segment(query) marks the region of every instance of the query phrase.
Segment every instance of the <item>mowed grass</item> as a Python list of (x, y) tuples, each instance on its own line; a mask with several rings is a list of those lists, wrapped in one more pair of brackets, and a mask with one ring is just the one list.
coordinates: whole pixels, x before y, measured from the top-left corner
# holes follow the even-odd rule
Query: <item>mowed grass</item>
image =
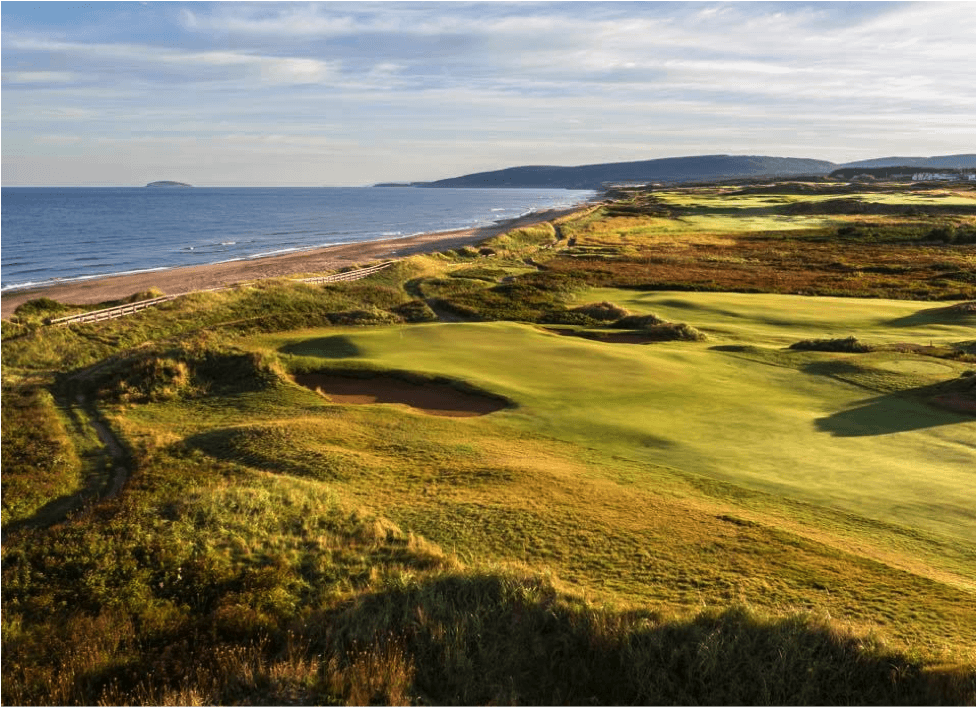
[[(337, 359), (328, 351), (336, 332), (309, 332), (256, 339), (258, 346), (288, 350), (303, 366), (360, 366), (428, 372), (460, 378), (514, 400), (519, 407), (494, 414), (491, 418), (521, 431), (541, 434), (654, 469), (669, 468), (922, 532), (955, 543), (971, 541), (974, 533), (973, 420), (896, 395), (883, 395), (835, 376), (820, 374), (816, 363), (860, 355), (797, 352), (797, 361), (773, 361), (714, 348), (742, 340), (776, 350), (801, 339), (835, 333), (864, 335), (865, 323), (875, 320), (878, 333), (887, 330), (881, 323), (903, 319), (926, 309), (910, 303), (873, 301), (850, 309), (848, 301), (809, 300), (807, 315), (800, 306), (796, 326), (775, 318), (778, 296), (651, 295), (604, 290), (587, 293), (587, 298), (613, 299), (636, 311), (649, 311), (711, 331), (712, 339), (704, 343), (672, 343), (643, 346), (603, 343), (557, 336), (530, 326), (509, 323), (437, 324), (343, 332), (341, 336), (358, 354)], [(955, 376), (969, 367), (964, 363), (894, 353), (874, 356), (878, 369), (897, 380), (908, 375), (910, 386)], [(959, 341), (969, 334), (965, 325), (930, 324), (910, 327), (907, 334), (936, 341)], [(653, 300), (671, 306), (652, 307)]]
[(944, 343), (973, 339), (974, 315), (948, 313), (946, 309), (953, 303), (927, 303), (911, 301), (739, 293), (710, 293), (644, 292), (626, 289), (591, 288), (576, 295), (577, 302), (611, 301), (638, 314), (656, 314), (669, 321), (686, 321), (720, 340), (770, 346), (786, 346), (800, 339), (856, 335), (874, 343), (910, 342), (923, 343)]

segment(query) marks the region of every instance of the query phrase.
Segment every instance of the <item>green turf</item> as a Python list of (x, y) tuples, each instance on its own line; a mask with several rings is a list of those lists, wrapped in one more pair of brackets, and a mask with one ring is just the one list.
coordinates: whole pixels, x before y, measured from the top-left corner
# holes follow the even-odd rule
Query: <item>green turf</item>
[(640, 314), (655, 314), (667, 320), (686, 322), (721, 339), (768, 346), (784, 346), (804, 338), (824, 338), (853, 335), (874, 343), (907, 341), (919, 343), (948, 343), (973, 338), (974, 315), (957, 315), (940, 311), (953, 303), (922, 303), (910, 301), (732, 293), (706, 293), (644, 292), (629, 290), (594, 288), (580, 293), (577, 299), (581, 302), (610, 301)]
[[(712, 341), (641, 346), (603, 343), (553, 335), (530, 326), (507, 323), (421, 325), (342, 332), (343, 339), (354, 346), (359, 356), (337, 359), (320, 347), (327, 333), (308, 332), (267, 338), (296, 356), (321, 357), (323, 367), (355, 363), (384, 368), (423, 371), (461, 378), (516, 401), (519, 407), (492, 416), (501, 423), (551, 436), (633, 461), (669, 467), (957, 539), (974, 537), (973, 419), (935, 409), (913, 399), (872, 390), (822, 371), (818, 365), (851, 355), (805, 353), (803, 362), (770, 362), (715, 348), (736, 341), (777, 348), (802, 338), (836, 333), (908, 340), (944, 341), (965, 339), (969, 330), (961, 324), (910, 325), (891, 335), (891, 325), (923, 309), (917, 304), (719, 294), (645, 295), (603, 290), (586, 293), (585, 301), (606, 300), (712, 331)], [(969, 365), (896, 353), (876, 359), (887, 376), (914, 375), (908, 385), (959, 374)]]

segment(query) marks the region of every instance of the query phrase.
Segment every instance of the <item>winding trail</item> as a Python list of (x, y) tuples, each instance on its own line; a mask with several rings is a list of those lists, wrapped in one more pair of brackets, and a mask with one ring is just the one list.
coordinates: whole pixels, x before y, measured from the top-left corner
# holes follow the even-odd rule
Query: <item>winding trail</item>
[(125, 455), (121, 446), (109, 429), (96, 417), (97, 413), (93, 406), (87, 406), (83, 394), (79, 393), (77, 399), (79, 405), (83, 407), (89, 415), (89, 422), (113, 462), (112, 475), (102, 497), (107, 499), (118, 496), (128, 478), (128, 470), (119, 463), (124, 459)]
[(105, 424), (98, 420), (97, 411), (93, 406), (88, 404), (83, 395), (79, 393), (76, 398), (76, 403), (87, 419), (87, 423), (95, 432), (104, 447), (104, 453), (113, 461), (112, 474), (107, 481), (103, 475), (88, 474), (83, 487), (74, 493), (62, 496), (49, 502), (36, 511), (31, 517), (12, 523), (2, 531), (4, 539), (11, 533), (48, 527), (63, 521), (76, 512), (82, 512), (98, 501), (117, 497), (121, 492), (129, 475), (128, 469), (121, 464), (125, 457), (124, 449)]

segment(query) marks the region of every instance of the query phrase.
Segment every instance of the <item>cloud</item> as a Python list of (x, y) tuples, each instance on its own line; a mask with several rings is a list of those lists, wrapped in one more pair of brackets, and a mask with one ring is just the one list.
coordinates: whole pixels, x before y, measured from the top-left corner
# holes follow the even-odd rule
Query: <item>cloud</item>
[[(90, 62), (105, 61), (104, 68), (114, 74), (118, 74), (121, 67), (132, 78), (138, 77), (144, 80), (154, 80), (154, 69), (179, 70), (181, 80), (190, 82), (203, 80), (252, 78), (267, 84), (296, 84), (319, 83), (335, 77), (340, 62), (304, 57), (285, 57), (238, 51), (211, 50), (207, 51), (188, 51), (152, 45), (121, 43), (83, 43), (15, 36), (4, 40), (6, 47), (24, 51), (41, 52), (81, 58), (93, 73), (100, 68)], [(21, 74), (52, 74), (63, 75), (69, 72), (10, 72)]]
[(76, 82), (80, 78), (78, 73), (67, 71), (8, 71), (2, 72), (2, 83), (29, 84), (63, 84)]

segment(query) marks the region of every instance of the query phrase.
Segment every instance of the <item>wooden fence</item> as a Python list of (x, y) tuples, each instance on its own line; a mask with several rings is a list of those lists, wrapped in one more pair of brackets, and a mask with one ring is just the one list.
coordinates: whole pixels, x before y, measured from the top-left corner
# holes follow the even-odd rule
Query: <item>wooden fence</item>
[[(178, 295), (169, 295), (136, 302), (114, 307), (54, 319), (49, 321), (49, 325), (63, 325), (96, 322), (113, 319), (129, 315), (139, 311), (175, 299), (191, 292)], [(293, 282), (318, 283), (325, 283), (351, 281), (361, 279), (380, 271), (392, 265), (395, 261), (388, 261), (377, 265), (346, 272), (318, 277), (297, 279)], [(214, 292), (230, 289), (233, 285), (194, 292)]]
[(388, 261), (377, 265), (350, 271), (325, 276), (297, 279), (296, 282), (303, 282), (316, 284), (358, 280), (373, 274), (393, 265), (394, 261)]
[(180, 295), (168, 295), (114, 307), (53, 319), (48, 323), (52, 325), (62, 325), (79, 323), (94, 322), (118, 318), (174, 299)]

